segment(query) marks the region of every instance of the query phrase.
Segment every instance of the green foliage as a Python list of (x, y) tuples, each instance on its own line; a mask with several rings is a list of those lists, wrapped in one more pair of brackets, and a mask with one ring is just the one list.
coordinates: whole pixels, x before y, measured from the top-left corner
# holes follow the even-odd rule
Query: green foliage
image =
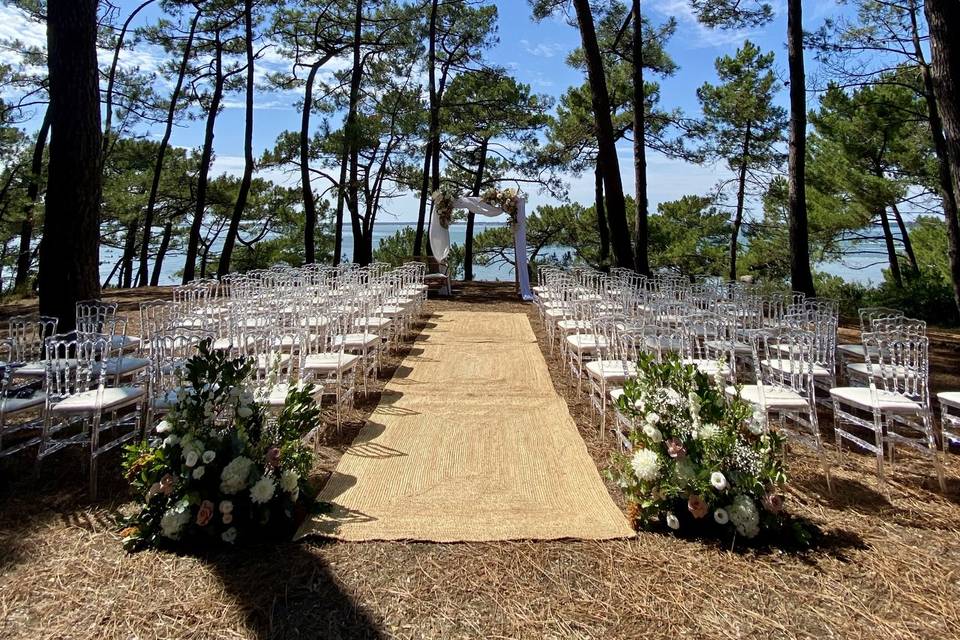
[(782, 505), (787, 477), (782, 458), (783, 438), (767, 428), (767, 417), (760, 413), (754, 415), (750, 405), (740, 400), (726, 398), (724, 378), (711, 379), (692, 365), (684, 365), (675, 354), (658, 363), (654, 356), (644, 354), (637, 364), (638, 376), (624, 384), (624, 394), (618, 401), (618, 409), (632, 419), (634, 427), (626, 434), (633, 453), (613, 455), (609, 476), (621, 487), (639, 526), (650, 526), (657, 518), (672, 529), (689, 530), (706, 535), (728, 535), (735, 532), (746, 538), (755, 538), (761, 531), (780, 529), (784, 524)]
[[(704, 196), (685, 196), (677, 201), (660, 203), (657, 214), (649, 217), (650, 233), (650, 255), (651, 265), (654, 269), (669, 270), (688, 276), (721, 276), (724, 272), (730, 226), (727, 214), (712, 206), (712, 199)], [(696, 233), (691, 233), (691, 229), (696, 229)]]

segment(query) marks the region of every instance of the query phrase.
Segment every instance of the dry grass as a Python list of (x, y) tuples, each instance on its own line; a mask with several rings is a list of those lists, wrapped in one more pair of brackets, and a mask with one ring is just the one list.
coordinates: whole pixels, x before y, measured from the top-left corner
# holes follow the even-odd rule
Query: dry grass
[[(104, 501), (89, 503), (78, 456), (69, 452), (47, 460), (35, 476), (26, 457), (7, 461), (0, 468), (0, 635), (4, 638), (587, 638), (685, 637), (734, 638), (957, 638), (956, 609), (960, 594), (960, 463), (951, 455), (948, 494), (939, 494), (928, 462), (905, 455), (895, 467), (887, 496), (877, 491), (871, 458), (848, 452), (832, 495), (828, 493), (815, 457), (799, 449), (790, 456), (794, 481), (789, 502), (790, 511), (818, 525), (825, 534), (816, 549), (802, 554), (773, 549), (742, 551), (657, 533), (641, 533), (636, 540), (608, 542), (528, 542), (468, 544), (380, 543), (347, 544), (318, 541), (194, 557), (151, 552), (127, 555), (113, 526), (118, 513), (130, 507), (116, 473), (103, 472)], [(584, 398), (578, 398), (559, 363), (547, 357), (558, 390), (567, 401), (597, 466), (604, 466), (612, 441), (600, 439)], [(467, 307), (536, 312), (503, 297), (509, 288), (473, 286), (453, 302), (431, 301), (431, 308)], [(317, 471), (321, 482), (376, 403), (376, 393), (364, 401), (341, 434), (330, 432)], [(935, 386), (955, 383), (957, 341), (947, 334), (937, 344)], [(463, 517), (470, 517), (470, 504), (463, 504)], [(392, 357), (387, 373), (400, 362)]]

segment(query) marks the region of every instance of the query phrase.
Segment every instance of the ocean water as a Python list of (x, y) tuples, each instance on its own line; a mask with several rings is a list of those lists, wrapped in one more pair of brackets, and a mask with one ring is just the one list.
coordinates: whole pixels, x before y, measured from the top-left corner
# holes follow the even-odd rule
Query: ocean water
[[(841, 277), (850, 282), (866, 284), (871, 283), (876, 284), (883, 281), (883, 268), (887, 265), (882, 260), (878, 262), (876, 256), (852, 256), (842, 261), (816, 264), (816, 270)], [(514, 269), (509, 264), (486, 266), (474, 265), (475, 280), (484, 281), (514, 281)], [(171, 254), (164, 262), (160, 283), (164, 285), (177, 284), (181, 281), (177, 274), (183, 267), (183, 254)], [(416, 228), (412, 223), (379, 223), (374, 226), (373, 239), (375, 248), (384, 239), (392, 236), (405, 227)], [(104, 247), (101, 251), (101, 281), (106, 279), (120, 255), (120, 250)], [(463, 246), (466, 238), (466, 225), (454, 223), (450, 228), (451, 243)], [(343, 255), (349, 259), (353, 252), (353, 239), (351, 234), (347, 233), (344, 238)], [(478, 223), (476, 225), (476, 234), (487, 228), (504, 226), (504, 223)], [(552, 247), (547, 250), (559, 256), (569, 251), (567, 247)], [(882, 250), (882, 243), (878, 243), (878, 248)]]

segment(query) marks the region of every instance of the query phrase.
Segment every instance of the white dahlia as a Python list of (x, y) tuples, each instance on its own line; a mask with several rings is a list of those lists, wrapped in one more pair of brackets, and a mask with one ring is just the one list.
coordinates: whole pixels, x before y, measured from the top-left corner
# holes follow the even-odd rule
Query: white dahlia
[(270, 501), (274, 496), (276, 488), (276, 484), (272, 477), (268, 476), (262, 476), (253, 486), (250, 491), (252, 503), (263, 504)]
[(659, 476), (660, 468), (660, 462), (658, 456), (654, 451), (647, 449), (639, 449), (634, 455), (631, 461), (631, 465), (637, 478), (642, 481), (653, 481)]

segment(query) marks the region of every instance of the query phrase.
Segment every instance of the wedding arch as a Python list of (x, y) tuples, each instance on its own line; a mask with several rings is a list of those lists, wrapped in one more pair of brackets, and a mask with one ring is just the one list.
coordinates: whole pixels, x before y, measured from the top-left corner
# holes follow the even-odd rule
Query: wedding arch
[(455, 209), (465, 209), (478, 215), (493, 217), (506, 214), (509, 218), (514, 237), (515, 263), (520, 295), (524, 300), (529, 301), (533, 299), (528, 270), (526, 239), (526, 231), (525, 198), (511, 190), (500, 191), (493, 189), (479, 197), (469, 196), (456, 197), (441, 191), (433, 194), (434, 205), (430, 224), (429, 237), (432, 254), (439, 263), (445, 265), (450, 251), (450, 236), (449, 227), (452, 221), (452, 214)]

